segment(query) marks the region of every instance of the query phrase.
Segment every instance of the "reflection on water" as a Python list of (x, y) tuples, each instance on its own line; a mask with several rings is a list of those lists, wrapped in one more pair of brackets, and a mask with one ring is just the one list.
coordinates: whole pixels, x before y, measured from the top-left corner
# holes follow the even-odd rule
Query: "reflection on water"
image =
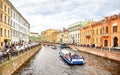
[(117, 62), (110, 60), (100, 57), (86, 53), (80, 52), (76, 52), (79, 54), (80, 54), (85, 57), (85, 61), (86, 61), (85, 65), (68, 65), (63, 59), (59, 57), (59, 53), (60, 49), (54, 50), (49, 47), (47, 47), (43, 46), (41, 50), (40, 50), (38, 54), (25, 64), (15, 73), (12, 75), (119, 75), (120, 73), (120, 62)]

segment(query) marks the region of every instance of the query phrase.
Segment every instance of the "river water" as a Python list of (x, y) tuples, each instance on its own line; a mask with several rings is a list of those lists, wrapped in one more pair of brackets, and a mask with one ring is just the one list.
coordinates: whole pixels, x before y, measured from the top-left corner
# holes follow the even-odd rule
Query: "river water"
[[(120, 75), (120, 62), (118, 62), (111, 60), (100, 57), (90, 54), (78, 51), (75, 51), (77, 53), (85, 57), (85, 64), (83, 65), (68, 65), (60, 56), (59, 58), (59, 53), (60, 49), (58, 47), (56, 50), (52, 49), (50, 48), (52, 47), (42, 46), (41, 50), (30, 60), (26, 63), (17, 71), (12, 75)], [(71, 51), (72, 51), (74, 50), (68, 49)]]

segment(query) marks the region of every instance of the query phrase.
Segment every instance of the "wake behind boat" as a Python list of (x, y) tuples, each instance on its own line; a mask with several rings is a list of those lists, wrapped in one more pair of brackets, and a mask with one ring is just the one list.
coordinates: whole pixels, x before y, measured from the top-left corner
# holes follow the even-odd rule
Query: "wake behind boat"
[(80, 55), (72, 53), (69, 51), (65, 50), (61, 50), (59, 53), (61, 58), (62, 57), (68, 64), (72, 64), (77, 65), (78, 64), (83, 65), (85, 63), (84, 58), (83, 56), (78, 56)]

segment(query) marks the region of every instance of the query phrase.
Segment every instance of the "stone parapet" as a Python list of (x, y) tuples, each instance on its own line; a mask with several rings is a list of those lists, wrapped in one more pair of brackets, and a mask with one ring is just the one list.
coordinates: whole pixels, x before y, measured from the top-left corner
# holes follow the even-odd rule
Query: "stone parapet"
[(11, 58), (7, 61), (2, 64), (0, 64), (0, 75), (10, 75), (14, 73), (17, 69), (20, 69), (18, 68), (28, 60), (40, 50), (41, 46), (39, 46), (41, 45), (37, 46), (28, 51), (24, 52), (24, 53), (19, 55), (19, 56)]

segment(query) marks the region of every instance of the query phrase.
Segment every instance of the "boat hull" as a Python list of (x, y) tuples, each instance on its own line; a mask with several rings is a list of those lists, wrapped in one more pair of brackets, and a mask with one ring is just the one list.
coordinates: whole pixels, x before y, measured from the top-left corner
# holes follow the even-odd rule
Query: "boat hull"
[(84, 58), (80, 58), (76, 60), (82, 60), (80, 61), (71, 61), (75, 59), (67, 59), (64, 55), (60, 54), (60, 57), (64, 60), (69, 64), (74, 65), (83, 65), (84, 63)]

